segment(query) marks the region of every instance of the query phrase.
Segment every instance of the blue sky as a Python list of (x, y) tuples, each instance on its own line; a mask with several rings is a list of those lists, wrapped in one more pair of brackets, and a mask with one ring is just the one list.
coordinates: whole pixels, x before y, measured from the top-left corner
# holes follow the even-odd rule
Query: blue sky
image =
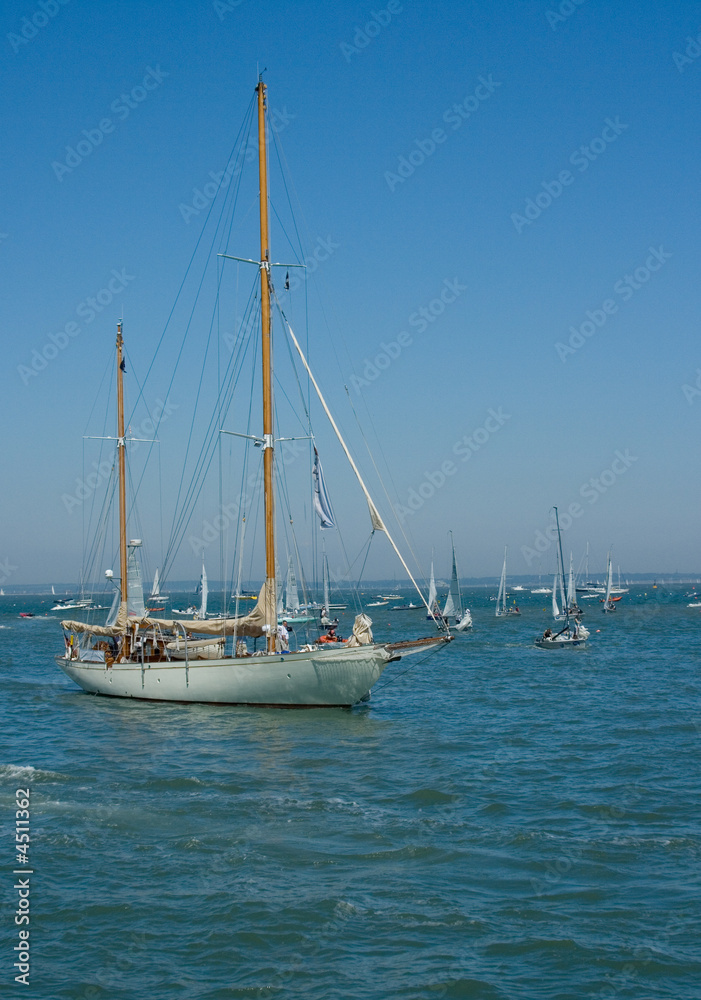
[[(343, 385), (376, 456), (402, 527), (425, 573), (434, 547), (440, 575), (448, 574), (448, 530), (452, 530), (464, 576), (498, 575), (506, 544), (512, 573), (551, 573), (554, 550), (536, 551), (554, 505), (577, 508), (563, 543), (579, 559), (588, 540), (598, 569), (610, 544), (624, 573), (700, 571), (698, 417), (701, 404), (698, 285), (701, 58), (701, 4), (540, 2), (343, 4), (229, 2), (89, 4), (8, 0), (1, 13), (3, 107), (2, 320), (3, 517), (0, 532), (0, 575), (7, 584), (79, 579), (87, 506), (101, 501), (99, 482), (89, 500), (66, 505), (82, 478), (106, 456), (81, 436), (101, 433), (107, 396), (101, 381), (111, 361), (116, 322), (124, 314), (132, 402), (150, 364), (207, 214), (187, 214), (197, 195), (226, 164), (261, 67), (300, 209), (296, 216), (306, 254), (322, 245), (324, 260), (308, 278), (309, 354), (374, 489), (376, 479)], [(172, 366), (182, 334), (175, 319), (146, 386), (148, 405), (170, 404), (140, 507), (149, 573), (162, 560), (191, 420), (205, 341), (190, 341), (171, 387)], [(367, 513), (315, 411), (329, 489), (353, 559), (369, 534)], [(253, 182), (242, 190), (245, 219), (228, 252), (256, 256)], [(387, 545), (374, 541), (366, 576), (401, 575)], [(191, 522), (195, 534), (217, 513), (217, 484), (204, 491)], [(198, 560), (186, 543), (172, 570), (176, 578), (195, 578)], [(289, 302), (290, 314), (307, 335), (303, 292)], [(289, 248), (274, 221), (273, 258), (288, 260)], [(214, 399), (203, 386), (199, 413)], [(137, 408), (133, 428), (149, 416)]]

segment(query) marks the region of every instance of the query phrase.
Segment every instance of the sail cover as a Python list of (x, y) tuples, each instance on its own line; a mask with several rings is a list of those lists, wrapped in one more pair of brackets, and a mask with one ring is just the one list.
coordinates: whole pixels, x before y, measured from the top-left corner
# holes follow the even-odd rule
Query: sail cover
[(323, 476), (323, 472), (317, 449), (314, 448), (315, 457), (313, 471), (314, 508), (320, 519), (320, 525), (322, 529), (336, 527), (334, 516)]
[(183, 619), (165, 620), (145, 616), (138, 620), (128, 617), (126, 601), (121, 603), (117, 619), (113, 626), (99, 626), (81, 622), (67, 620), (61, 622), (62, 628), (67, 631), (77, 633), (87, 632), (96, 636), (120, 636), (129, 628), (136, 629), (160, 628), (161, 630), (176, 633), (185, 631), (202, 635), (234, 635), (252, 637), (259, 637), (265, 634), (268, 629), (267, 622), (275, 621), (274, 593), (269, 593), (264, 583), (256, 605), (250, 614), (236, 618), (209, 619), (204, 621)]

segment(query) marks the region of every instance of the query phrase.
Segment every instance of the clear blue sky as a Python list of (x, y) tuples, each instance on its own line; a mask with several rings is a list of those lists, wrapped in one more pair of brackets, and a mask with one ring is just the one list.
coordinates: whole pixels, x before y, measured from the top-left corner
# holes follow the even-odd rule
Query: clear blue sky
[[(282, 145), (304, 216), (299, 220), (307, 252), (330, 238), (333, 251), (309, 280), (311, 357), (366, 470), (372, 470), (342, 387), (346, 383), (369, 441), (381, 439), (394, 501), (408, 508), (403, 524), (425, 572), (435, 546), (438, 574), (448, 575), (448, 530), (453, 529), (462, 575), (498, 575), (505, 543), (513, 573), (552, 572), (552, 547), (539, 558), (527, 557), (553, 506), (581, 505), (564, 542), (578, 560), (588, 539), (600, 570), (610, 543), (624, 572), (698, 572), (701, 568), (699, 425), (699, 196), (701, 65), (701, 5), (664, 2), (526, 2), (348, 4), (236, 2), (88, 4), (10, 0), (2, 6), (3, 182), (0, 247), (2, 274), (2, 509), (0, 559), (7, 584), (79, 578), (86, 502), (68, 511), (65, 500), (99, 454), (81, 436), (98, 433), (105, 398), (92, 410), (112, 354), (116, 322), (123, 311), (131, 380), (144, 377), (200, 232), (202, 218), (182, 210), (225, 164), (263, 66)], [(171, 390), (173, 410), (159, 431), (160, 457), (146, 501), (168, 505), (177, 487), (199, 374), (197, 344)], [(330, 444), (324, 458), (329, 490), (344, 520), (348, 549), (356, 554), (368, 532), (367, 515)], [(147, 387), (149, 403), (165, 398), (181, 331), (174, 329)], [(401, 576), (386, 545), (374, 544), (367, 576)], [(149, 540), (147, 573), (161, 560), (160, 528), (141, 510)], [(198, 561), (185, 546), (174, 576), (195, 578)], [(256, 244), (244, 228), (229, 251), (255, 257)], [(194, 528), (216, 512), (216, 489), (197, 508)], [(397, 356), (371, 379), (383, 341)], [(52, 341), (58, 344), (40, 372), (26, 372)], [(273, 227), (273, 258), (284, 258), (287, 248)]]

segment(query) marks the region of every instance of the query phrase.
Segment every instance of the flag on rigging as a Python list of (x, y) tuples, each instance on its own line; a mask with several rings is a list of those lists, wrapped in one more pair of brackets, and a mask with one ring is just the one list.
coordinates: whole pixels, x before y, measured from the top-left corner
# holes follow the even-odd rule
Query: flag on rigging
[(313, 471), (314, 499), (314, 508), (320, 519), (321, 524), (321, 528), (332, 528), (336, 527), (333, 513), (323, 476), (323, 472), (316, 447), (314, 449), (315, 457)]

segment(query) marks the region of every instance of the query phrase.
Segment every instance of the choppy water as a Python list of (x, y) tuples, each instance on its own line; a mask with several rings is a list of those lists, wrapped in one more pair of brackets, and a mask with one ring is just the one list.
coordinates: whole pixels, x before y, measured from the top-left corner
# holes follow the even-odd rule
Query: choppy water
[[(691, 1000), (701, 996), (699, 775), (701, 771), (700, 648), (701, 609), (688, 609), (680, 591), (636, 587), (612, 617), (590, 609), (591, 640), (585, 650), (539, 651), (531, 639), (549, 623), (543, 597), (521, 596), (522, 618), (497, 622), (485, 591), (468, 592), (476, 627), (438, 655), (390, 664), (367, 706), (351, 711), (280, 711), (151, 704), (81, 694), (52, 662), (63, 643), (55, 618), (17, 619), (18, 611), (45, 608), (36, 599), (0, 598), (0, 762), (3, 845), (3, 995), (78, 1000), (286, 998), (357, 1000), (404, 998)], [(31, 788), (31, 986), (14, 983), (14, 789)], [(377, 637), (430, 633), (418, 613), (375, 609)]]

